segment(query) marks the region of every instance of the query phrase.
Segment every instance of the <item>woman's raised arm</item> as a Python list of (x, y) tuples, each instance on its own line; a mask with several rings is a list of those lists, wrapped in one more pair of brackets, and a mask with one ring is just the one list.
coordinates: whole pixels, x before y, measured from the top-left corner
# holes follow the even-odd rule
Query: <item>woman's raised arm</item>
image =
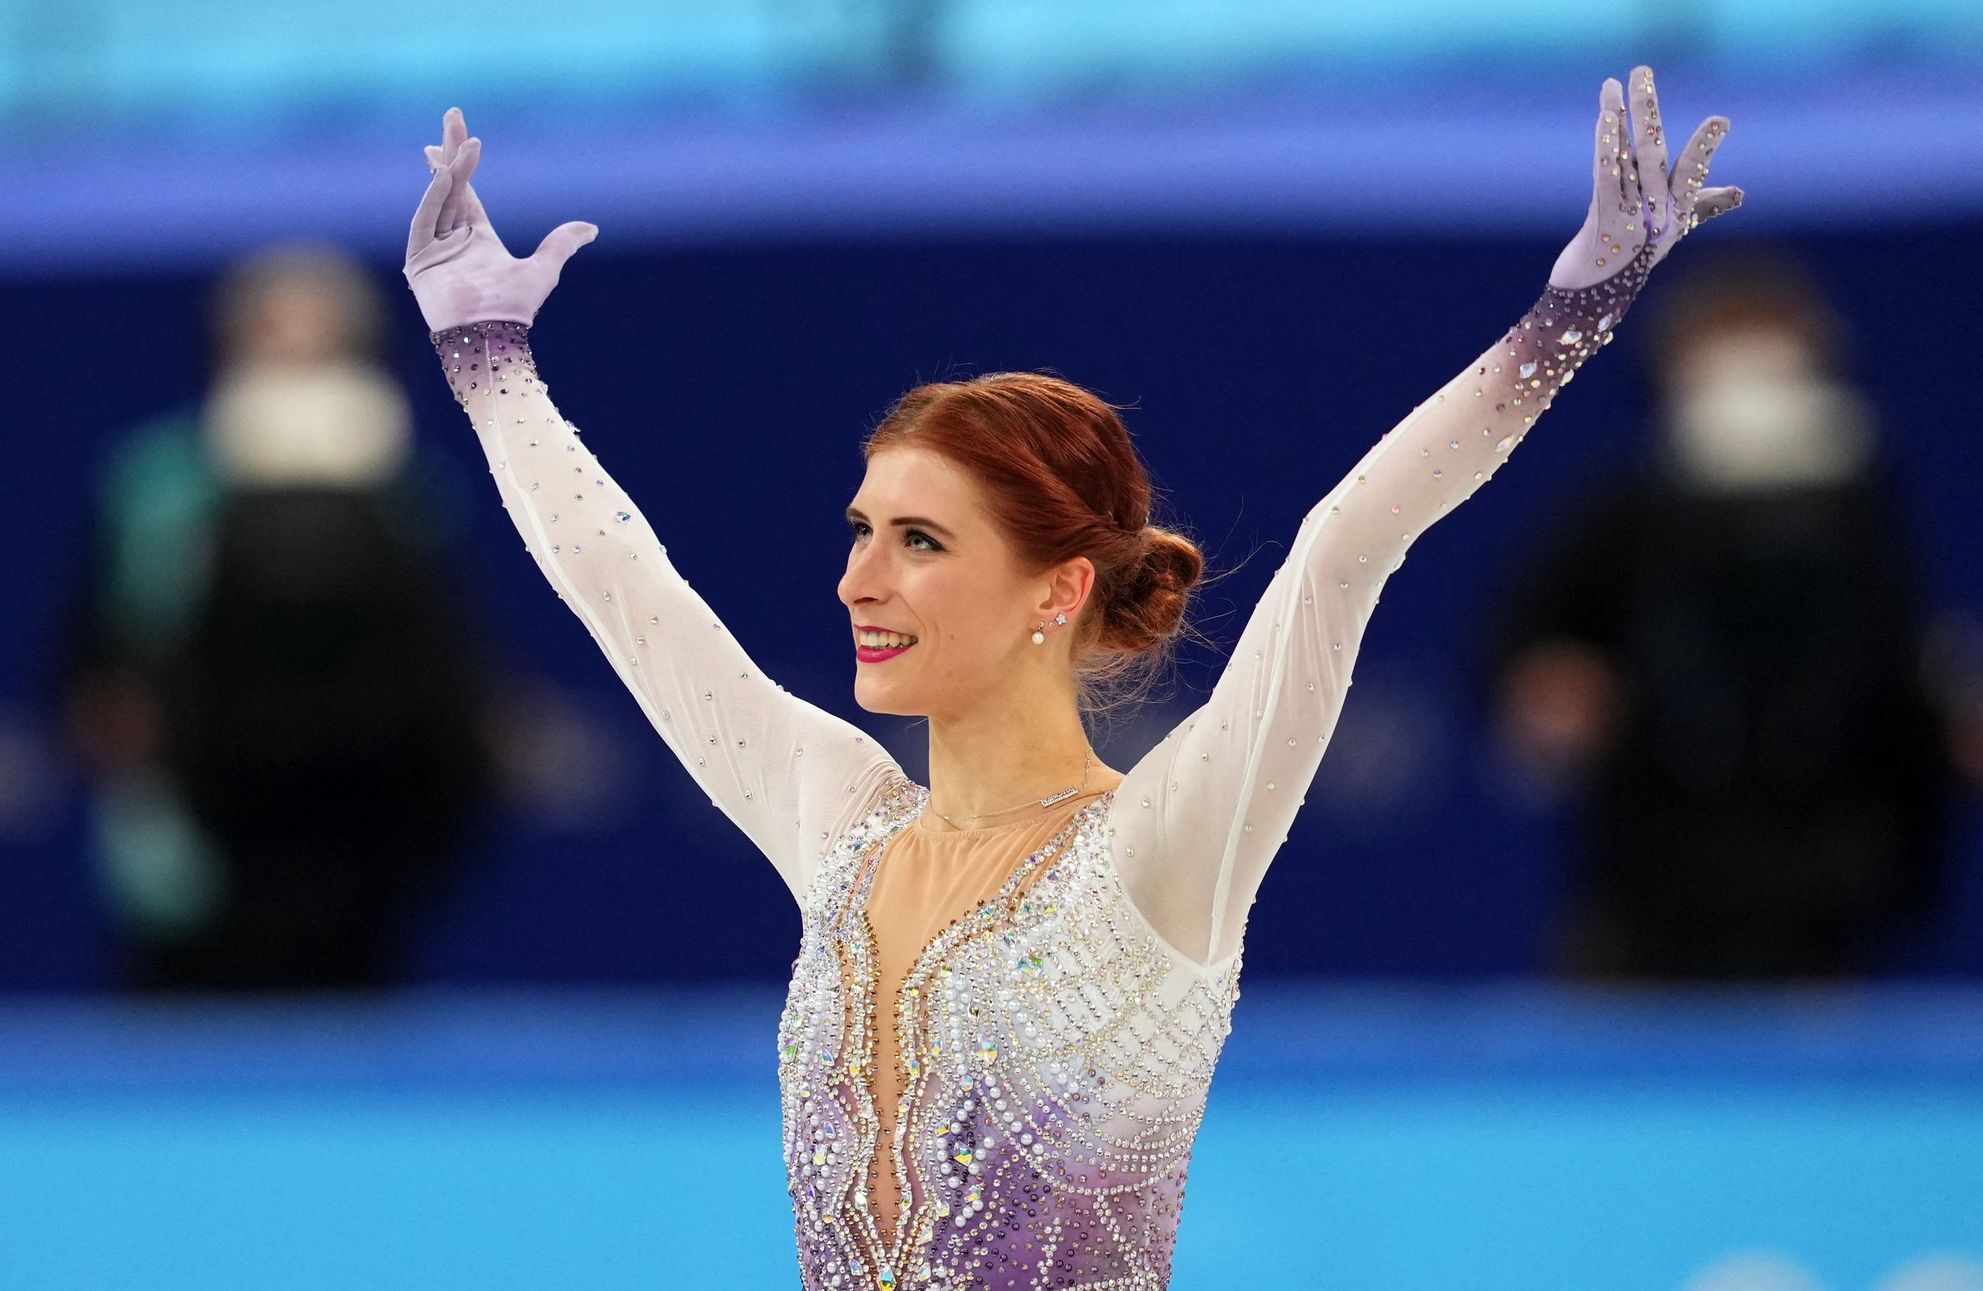
[(529, 348), (529, 326), (571, 254), (597, 234), (589, 223), (562, 224), (527, 260), (509, 256), (468, 183), (480, 154), (480, 139), (468, 138), (458, 110), (445, 117), (443, 146), (427, 150), (435, 172), (410, 230), (405, 270), (452, 388), (477, 433), (505, 508), (543, 574), (593, 637), (660, 735), (702, 789), (772, 862), (796, 897), (802, 897), (824, 844), (897, 767), (886, 751), (850, 724), (790, 694), (763, 674), (671, 563), (650, 524), (555, 407)]
[(1586, 358), (1608, 343), (1652, 267), (1698, 222), (1740, 204), (1739, 188), (1702, 188), (1709, 160), (1728, 127), (1725, 117), (1710, 117), (1695, 131), (1670, 176), (1649, 68), (1632, 72), (1633, 142), (1627, 140), (1624, 98), (1616, 78), (1604, 81), (1596, 130), (1593, 197), (1585, 226), (1562, 253), (1538, 302), (1495, 343), (1389, 431), (1303, 519), (1288, 555), (1253, 612), (1211, 697), (1132, 768), (1111, 805), (1115, 847), (1129, 896), (1168, 942), (1198, 963), (1220, 963), (1240, 944), (1246, 912), (1313, 779), (1345, 700), (1359, 644), (1383, 586), (1414, 540), (1491, 477)]

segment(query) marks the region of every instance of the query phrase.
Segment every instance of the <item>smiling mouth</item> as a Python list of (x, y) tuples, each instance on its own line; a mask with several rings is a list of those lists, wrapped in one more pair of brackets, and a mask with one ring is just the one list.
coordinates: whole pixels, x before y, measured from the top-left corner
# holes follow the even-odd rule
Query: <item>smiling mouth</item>
[(872, 663), (885, 661), (898, 656), (913, 648), (918, 643), (912, 639), (905, 643), (882, 646), (872, 646), (856, 641), (857, 660)]

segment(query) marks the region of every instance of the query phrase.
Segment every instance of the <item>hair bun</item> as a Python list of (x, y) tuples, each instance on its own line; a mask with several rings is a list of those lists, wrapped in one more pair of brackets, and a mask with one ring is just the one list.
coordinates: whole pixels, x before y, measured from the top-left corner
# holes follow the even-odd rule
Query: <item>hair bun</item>
[(1182, 535), (1158, 525), (1147, 524), (1139, 531), (1140, 558), (1125, 568), (1109, 602), (1103, 642), (1112, 648), (1139, 654), (1164, 642), (1176, 633), (1185, 615), (1190, 592), (1200, 579), (1203, 569), (1203, 556), (1196, 544)]

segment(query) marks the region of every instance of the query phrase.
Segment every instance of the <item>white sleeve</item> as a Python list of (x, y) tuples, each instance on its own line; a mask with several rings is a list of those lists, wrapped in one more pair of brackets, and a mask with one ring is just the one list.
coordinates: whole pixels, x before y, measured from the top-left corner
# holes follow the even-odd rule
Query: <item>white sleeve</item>
[(1174, 948), (1200, 964), (1221, 963), (1240, 946), (1248, 911), (1273, 856), (1286, 837), (1327, 747), (1347, 694), (1358, 647), (1383, 585), (1417, 537), (1491, 477), (1580, 364), (1606, 342), (1643, 282), (1652, 256), (1647, 248), (1613, 276), (1580, 291), (1549, 287), (1533, 308), (1496, 343), (1389, 431), (1303, 519), (1289, 552), (1249, 619), (1211, 696), (1130, 769), (1109, 810), (1119, 868), (1133, 903)]
[(763, 674), (671, 563), (648, 522), (560, 414), (535, 368), (526, 324), (479, 322), (430, 334), (459, 403), (467, 410), (510, 518), (548, 581), (588, 630), (661, 737), (701, 788), (770, 860), (797, 899), (803, 896), (824, 846), (898, 767), (883, 748), (852, 725), (788, 693)]

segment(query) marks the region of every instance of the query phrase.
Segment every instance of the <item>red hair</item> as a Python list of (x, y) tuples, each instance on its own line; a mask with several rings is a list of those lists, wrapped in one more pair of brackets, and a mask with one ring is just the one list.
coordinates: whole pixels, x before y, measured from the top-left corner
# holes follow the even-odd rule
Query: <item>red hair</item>
[(1153, 486), (1116, 407), (1071, 382), (1040, 373), (1002, 371), (964, 380), (917, 385), (899, 398), (863, 443), (863, 461), (892, 446), (909, 445), (939, 454), (974, 479), (998, 525), (1024, 560), (1040, 570), (1080, 555), (1093, 561), (1095, 584), (1072, 628), (1079, 705), (1084, 712), (1103, 712), (1142, 697), (1183, 626), (1190, 596), (1203, 571), (1203, 556), (1195, 541), (1170, 528), (1151, 523)]

